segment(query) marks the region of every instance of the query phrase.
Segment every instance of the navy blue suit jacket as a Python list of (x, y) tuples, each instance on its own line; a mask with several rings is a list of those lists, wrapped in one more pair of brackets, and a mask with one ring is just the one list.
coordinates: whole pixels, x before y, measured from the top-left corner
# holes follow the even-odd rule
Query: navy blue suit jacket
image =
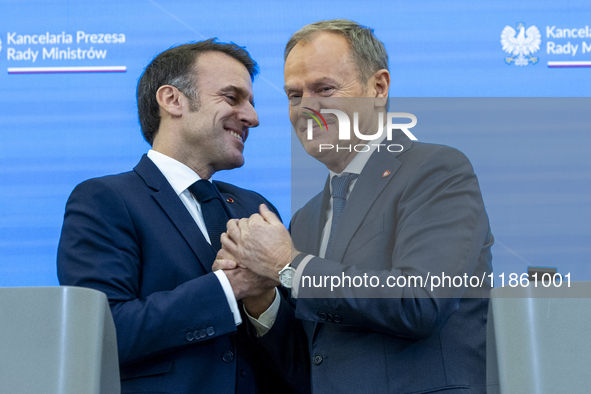
[[(492, 271), (490, 248), (493, 240), (477, 180), (471, 165), (463, 154), (449, 147), (412, 142), (400, 133), (395, 141), (405, 147), (399, 154), (384, 150), (374, 152), (360, 175), (343, 212), (338, 228), (337, 241), (325, 258), (313, 257), (303, 271), (303, 276), (319, 279), (329, 277), (378, 276), (380, 285), (367, 287), (351, 285), (334, 289), (320, 288), (300, 285), (297, 301), (285, 296), (274, 326), (259, 341), (278, 365), (284, 365), (283, 373), (301, 392), (326, 393), (409, 393), (482, 394), (486, 393), (485, 370), (485, 345), (489, 282), (485, 279), (483, 287), (468, 291), (463, 287), (444, 286), (431, 290), (430, 284), (393, 287), (386, 285), (389, 276), (395, 277), (470, 276), (481, 278)], [(293, 216), (291, 224), (291, 233), (295, 248), (303, 253), (291, 264), (297, 267), (305, 254), (318, 255), (325, 214), (330, 196), (327, 182), (325, 189)], [(299, 359), (297, 363), (289, 362), (286, 353)], [(305, 384), (306, 374), (312, 383)]]
[[(67, 203), (57, 260), (58, 276), (61, 284), (94, 288), (107, 294), (116, 326), (123, 393), (258, 393), (258, 386), (265, 386), (269, 380), (261, 381), (259, 351), (246, 334), (244, 325), (236, 326), (224, 292), (212, 269), (216, 254), (167, 180), (150, 159), (145, 154), (134, 170), (126, 173), (89, 180), (78, 185), (72, 193)], [(215, 182), (231, 219), (246, 217), (258, 211), (259, 204), (265, 203), (276, 212), (275, 208), (259, 194), (220, 182)]]

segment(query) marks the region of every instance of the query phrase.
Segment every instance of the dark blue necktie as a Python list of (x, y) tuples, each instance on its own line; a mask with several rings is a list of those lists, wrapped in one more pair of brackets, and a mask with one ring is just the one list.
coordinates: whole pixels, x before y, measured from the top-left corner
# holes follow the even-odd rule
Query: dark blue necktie
[(325, 256), (328, 256), (332, 246), (335, 241), (335, 237), (339, 222), (346, 203), (346, 198), (348, 189), (351, 182), (358, 177), (359, 174), (351, 173), (347, 173), (340, 176), (334, 176), (331, 181), (332, 190), (333, 206), (331, 229), (326, 251)]
[(216, 252), (221, 249), (221, 244), (220, 237), (222, 233), (226, 231), (226, 226), (229, 219), (221, 201), (220, 196), (215, 187), (211, 182), (202, 179), (189, 186), (189, 190), (200, 203), (202, 213), (211, 243)]

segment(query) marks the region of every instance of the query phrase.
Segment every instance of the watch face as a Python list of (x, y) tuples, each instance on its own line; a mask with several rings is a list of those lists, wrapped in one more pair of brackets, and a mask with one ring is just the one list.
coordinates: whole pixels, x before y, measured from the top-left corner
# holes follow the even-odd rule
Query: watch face
[(293, 268), (288, 268), (281, 271), (279, 279), (282, 286), (286, 287), (287, 288), (291, 288), (292, 284)]

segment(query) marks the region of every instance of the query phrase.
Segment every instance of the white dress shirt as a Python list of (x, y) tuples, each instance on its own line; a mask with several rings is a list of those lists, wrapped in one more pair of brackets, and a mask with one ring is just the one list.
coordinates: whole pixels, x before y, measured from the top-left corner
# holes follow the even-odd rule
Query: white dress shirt
[[(182, 163), (172, 158), (154, 150), (149, 150), (147, 155), (162, 173), (178, 196), (201, 231), (207, 242), (211, 244), (204, 220), (200, 204), (194, 197), (188, 189), (193, 183), (201, 179), (198, 174)], [(233, 314), (236, 325), (242, 324), (242, 321), (237, 302), (231, 285), (226, 275), (222, 269), (214, 272), (220, 282), (225, 294), (230, 308)]]

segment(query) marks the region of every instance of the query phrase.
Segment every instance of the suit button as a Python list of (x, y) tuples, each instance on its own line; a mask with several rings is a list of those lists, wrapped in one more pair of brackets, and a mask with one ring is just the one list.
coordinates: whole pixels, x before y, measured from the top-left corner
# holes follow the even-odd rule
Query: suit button
[(327, 317), (328, 316), (324, 313), (320, 312), (319, 314), (318, 312), (318, 315), (321, 321), (326, 321)]
[(233, 361), (234, 359), (234, 353), (231, 351), (225, 351), (222, 355), (222, 360), (227, 363), (229, 363)]
[[(203, 339), (203, 338), (207, 337), (207, 333), (206, 329), (202, 329), (198, 331), (198, 337), (199, 339)], [(197, 330), (196, 332), (196, 338), (197, 336)]]
[(337, 323), (338, 324), (342, 322), (342, 317), (339, 315), (335, 314), (334, 317), (334, 323)]
[(314, 365), (320, 365), (322, 363), (323, 359), (324, 358), (320, 355), (315, 355), (312, 360)]
[(213, 327), (208, 327), (206, 330), (207, 336), (213, 336), (215, 333), (215, 331)]
[(333, 322), (333, 315), (331, 314), (327, 314), (327, 321), (329, 322)]
[(240, 370), (240, 375), (243, 379), (244, 378), (248, 375), (247, 374), (246, 372), (242, 370), (241, 372)]
[(186, 335), (186, 340), (190, 342), (194, 340), (195, 336), (194, 337), (194, 332), (188, 332)]

